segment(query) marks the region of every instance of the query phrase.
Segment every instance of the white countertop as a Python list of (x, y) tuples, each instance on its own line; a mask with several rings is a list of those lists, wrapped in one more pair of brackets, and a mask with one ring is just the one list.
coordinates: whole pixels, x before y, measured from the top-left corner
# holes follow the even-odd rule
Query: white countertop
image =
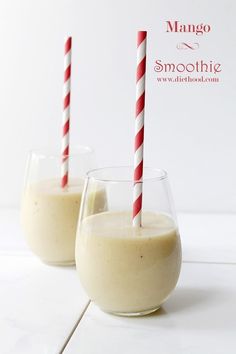
[(182, 214), (178, 216), (183, 247), (183, 266), (178, 286), (161, 310), (152, 315), (140, 318), (122, 318), (103, 313), (93, 304), (88, 304), (88, 299), (80, 285), (78, 277), (74, 268), (51, 267), (43, 264), (31, 254), (24, 242), (19, 224), (19, 211), (12, 209), (0, 210), (0, 354), (111, 354), (122, 353), (137, 354), (234, 354), (236, 349), (236, 216), (228, 214)]

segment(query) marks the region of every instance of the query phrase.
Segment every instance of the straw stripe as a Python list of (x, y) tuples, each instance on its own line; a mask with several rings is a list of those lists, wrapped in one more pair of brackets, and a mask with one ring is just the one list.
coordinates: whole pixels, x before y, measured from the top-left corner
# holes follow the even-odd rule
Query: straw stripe
[[(142, 206), (142, 196), (140, 193), (139, 196), (135, 201), (134, 204), (134, 210), (136, 214), (137, 216)], [(141, 192), (137, 190), (140, 189), (141, 183), (137, 183), (135, 186), (138, 193), (139, 193)]]
[(137, 117), (135, 121), (135, 136), (143, 126), (144, 112), (142, 111)]
[(146, 43), (147, 31), (139, 31), (137, 39), (137, 61), (136, 84), (136, 107), (135, 130), (135, 141), (134, 146), (135, 150), (134, 155), (134, 177), (133, 200), (133, 227), (141, 227), (142, 196), (142, 191), (143, 169), (143, 156), (144, 130), (145, 96), (145, 84), (146, 62)]
[(71, 83), (70, 82), (70, 78), (68, 78), (66, 84), (63, 85), (63, 95), (64, 97), (68, 95), (70, 93), (70, 89)]
[[(146, 40), (147, 32), (145, 31), (138, 31), (137, 42), (137, 46), (139, 51), (140, 45), (141, 45), (145, 42), (143, 41)], [(143, 49), (145, 56), (146, 54), (146, 49), (147, 48)], [(146, 48), (146, 43), (145, 46)]]
[(70, 91), (64, 98), (64, 110), (69, 106), (70, 102)]
[(69, 65), (66, 69), (64, 73), (64, 82), (65, 82), (70, 79), (71, 73), (71, 65)]
[(136, 181), (137, 181), (141, 180), (139, 181), (141, 182), (137, 182), (138, 184), (140, 183), (140, 188), (141, 187), (142, 187), (141, 181), (142, 177), (143, 173), (143, 160), (141, 160), (139, 164), (138, 163), (136, 170), (135, 168), (135, 172), (134, 176)]
[(143, 145), (142, 145), (138, 148), (137, 153), (137, 158), (136, 162), (137, 166), (139, 166), (143, 159)]
[(72, 42), (72, 37), (66, 37), (65, 40), (65, 54), (66, 54), (71, 50)]
[(138, 64), (137, 71), (137, 81), (145, 74), (146, 66), (146, 56), (144, 56), (144, 57), (140, 63)]
[(145, 102), (145, 89), (144, 92), (139, 97), (136, 102), (136, 115), (137, 117), (144, 108)]
[(62, 178), (61, 183), (64, 188), (68, 183), (68, 174), (65, 174)]
[[(63, 155), (65, 155), (64, 159), (67, 159), (67, 155), (69, 154), (69, 147), (66, 147), (63, 151)], [(63, 159), (63, 161), (64, 161), (64, 160)]]
[(137, 154), (137, 149), (138, 151), (139, 147), (143, 145), (144, 135), (144, 126), (142, 126), (142, 127), (136, 135), (135, 140), (135, 154)]
[(64, 124), (63, 129), (63, 136), (65, 136), (69, 131), (70, 123), (68, 119), (67, 122)]
[(62, 139), (62, 152), (61, 175), (61, 184), (62, 188), (66, 187), (68, 183), (69, 158), (69, 142), (70, 120), (70, 102), (71, 82), (70, 77), (71, 79), (71, 54), (72, 38), (68, 36), (65, 40), (64, 49), (64, 74), (63, 97), (63, 116)]
[(138, 95), (138, 97), (144, 92), (145, 88), (145, 76), (142, 76), (136, 84), (136, 91)]

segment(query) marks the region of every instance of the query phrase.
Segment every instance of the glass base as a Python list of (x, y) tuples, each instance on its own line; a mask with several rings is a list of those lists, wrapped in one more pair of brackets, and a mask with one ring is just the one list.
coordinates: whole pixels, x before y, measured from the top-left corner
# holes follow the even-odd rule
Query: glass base
[(49, 261), (42, 259), (41, 260), (42, 262), (48, 265), (53, 266), (59, 266), (63, 267), (63, 266), (67, 267), (76, 265), (75, 264), (75, 260), (61, 261)]
[(139, 317), (151, 314), (151, 313), (156, 312), (159, 308), (160, 310), (160, 305), (154, 308), (143, 311), (135, 312), (125, 312), (107, 311), (101, 310), (103, 311), (113, 315), (127, 317)]

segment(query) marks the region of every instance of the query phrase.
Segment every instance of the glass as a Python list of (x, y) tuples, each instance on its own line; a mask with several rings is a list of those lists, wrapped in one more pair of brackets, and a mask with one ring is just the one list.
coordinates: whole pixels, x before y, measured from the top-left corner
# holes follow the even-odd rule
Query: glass
[[(82, 198), (76, 243), (76, 264), (81, 282), (88, 295), (103, 311), (119, 315), (132, 316), (140, 316), (156, 311), (167, 298), (175, 287), (179, 276), (181, 265), (181, 244), (172, 200), (166, 172), (161, 169), (144, 168), (143, 190), (142, 227), (132, 227), (133, 179), (133, 167), (110, 167), (93, 170), (88, 173)], [(90, 194), (102, 189), (106, 195), (106, 211), (98, 212), (95, 204), (91, 203)]]
[(75, 240), (78, 217), (82, 192), (84, 184), (84, 179), (88, 170), (95, 167), (95, 156), (93, 150), (88, 147), (82, 146), (78, 146), (69, 154), (69, 178), (68, 187), (62, 188), (60, 184), (61, 182), (60, 175), (62, 158), (60, 154), (54, 154), (47, 150), (42, 151), (38, 150), (30, 151), (26, 169), (25, 183), (22, 200), (21, 215), (21, 221), (27, 243), (33, 252), (44, 262), (55, 265), (71, 265), (75, 263)]

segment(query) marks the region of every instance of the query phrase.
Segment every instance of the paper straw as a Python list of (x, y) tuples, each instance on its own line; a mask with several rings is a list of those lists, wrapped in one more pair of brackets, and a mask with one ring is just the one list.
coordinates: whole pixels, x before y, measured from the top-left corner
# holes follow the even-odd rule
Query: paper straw
[(147, 31), (139, 31), (137, 37), (137, 62), (136, 85), (136, 105), (135, 128), (135, 141), (134, 164), (134, 176), (133, 199), (133, 227), (141, 227), (142, 198), (142, 192), (143, 170), (143, 154), (144, 132), (144, 124), (145, 102), (145, 84), (146, 62), (146, 43)]
[(62, 144), (62, 153), (61, 176), (61, 187), (64, 188), (67, 186), (68, 182), (69, 158), (69, 141), (70, 119), (70, 103), (71, 81), (71, 55), (72, 37), (66, 37), (64, 47), (64, 74), (63, 97), (63, 121)]

